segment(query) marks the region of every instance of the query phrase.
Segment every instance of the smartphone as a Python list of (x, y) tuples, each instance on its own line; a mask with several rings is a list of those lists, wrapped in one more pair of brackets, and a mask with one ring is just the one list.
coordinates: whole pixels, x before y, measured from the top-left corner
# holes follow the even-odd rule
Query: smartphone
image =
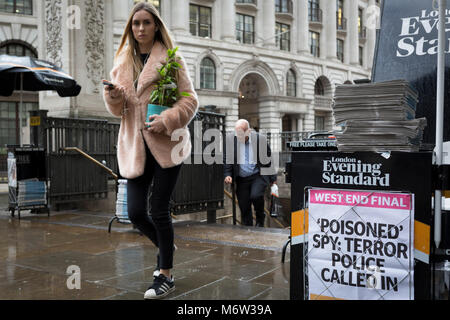
[(108, 86), (110, 89), (114, 89), (114, 85), (110, 82), (106, 80), (102, 80), (103, 84), (104, 85)]

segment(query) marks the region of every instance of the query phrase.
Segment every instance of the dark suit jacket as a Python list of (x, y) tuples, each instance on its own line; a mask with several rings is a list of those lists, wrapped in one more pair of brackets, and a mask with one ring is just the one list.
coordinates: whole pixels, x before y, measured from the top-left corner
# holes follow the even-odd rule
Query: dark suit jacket
[[(254, 155), (257, 155), (256, 163), (256, 167), (259, 168), (260, 174), (267, 184), (275, 182), (277, 178), (276, 172), (272, 169), (272, 174), (268, 175), (261, 175), (261, 168), (269, 168), (271, 165), (271, 150), (269, 145), (268, 145), (266, 137), (254, 131), (251, 131), (251, 138), (252, 142), (251, 146)], [(224, 148), (224, 177), (231, 176), (234, 182), (239, 173), (240, 168), (237, 159), (237, 138), (234, 133), (231, 133), (226, 136)], [(259, 148), (264, 145), (268, 146), (267, 147), (267, 154), (263, 154), (263, 158), (260, 157)], [(232, 144), (233, 148), (231, 151), (230, 149)]]

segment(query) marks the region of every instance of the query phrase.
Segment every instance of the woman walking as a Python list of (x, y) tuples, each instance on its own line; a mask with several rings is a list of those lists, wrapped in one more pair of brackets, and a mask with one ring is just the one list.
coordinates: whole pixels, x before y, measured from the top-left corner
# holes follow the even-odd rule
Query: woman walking
[[(190, 135), (187, 126), (194, 116), (198, 107), (198, 100), (188, 73), (184, 59), (178, 54), (180, 66), (176, 79), (179, 91), (189, 93), (178, 98), (173, 107), (164, 111), (159, 115), (154, 115), (146, 119), (147, 107), (151, 93), (160, 77), (158, 70), (166, 61), (168, 49), (174, 49), (173, 42), (167, 29), (158, 12), (153, 5), (144, 2), (134, 5), (122, 36), (120, 45), (114, 59), (114, 66), (110, 74), (113, 87), (105, 86), (103, 92), (106, 107), (111, 114), (121, 118), (117, 151), (119, 169), (121, 176), (128, 179), (127, 186), (127, 197), (129, 220), (159, 248), (153, 283), (145, 293), (144, 299), (155, 299), (164, 297), (175, 289), (172, 273), (174, 247), (174, 233), (169, 208), (169, 200), (175, 186), (182, 163), (190, 155), (191, 149)], [(148, 192), (153, 180), (153, 187), (151, 199), (151, 220), (148, 215)], [(172, 142), (171, 137), (175, 130), (178, 140)]]

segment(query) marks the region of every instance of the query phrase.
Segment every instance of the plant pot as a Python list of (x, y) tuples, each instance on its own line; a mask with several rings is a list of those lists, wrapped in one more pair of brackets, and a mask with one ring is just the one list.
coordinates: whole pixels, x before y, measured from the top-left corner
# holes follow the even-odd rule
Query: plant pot
[(149, 118), (151, 115), (160, 114), (165, 110), (169, 109), (168, 107), (164, 106), (157, 105), (153, 104), (148, 104), (147, 109), (146, 123), (147, 122), (149, 122)]

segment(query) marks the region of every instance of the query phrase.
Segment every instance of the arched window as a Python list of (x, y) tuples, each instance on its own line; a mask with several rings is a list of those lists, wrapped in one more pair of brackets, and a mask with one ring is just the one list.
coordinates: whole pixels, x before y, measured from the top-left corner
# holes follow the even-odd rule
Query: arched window
[(18, 41), (7, 41), (0, 46), (0, 54), (5, 54), (17, 56), (29, 56), (37, 59), (37, 55), (34, 49), (31, 47)]
[(325, 96), (325, 90), (324, 85), (321, 79), (318, 79), (315, 84), (315, 95)]
[(203, 89), (216, 89), (216, 71), (214, 62), (209, 58), (205, 58), (201, 61), (200, 70), (200, 88)]
[(294, 71), (291, 69), (290, 69), (287, 74), (286, 81), (286, 88), (287, 88), (286, 92), (287, 96), (296, 97), (296, 85), (297, 87), (296, 77)]

